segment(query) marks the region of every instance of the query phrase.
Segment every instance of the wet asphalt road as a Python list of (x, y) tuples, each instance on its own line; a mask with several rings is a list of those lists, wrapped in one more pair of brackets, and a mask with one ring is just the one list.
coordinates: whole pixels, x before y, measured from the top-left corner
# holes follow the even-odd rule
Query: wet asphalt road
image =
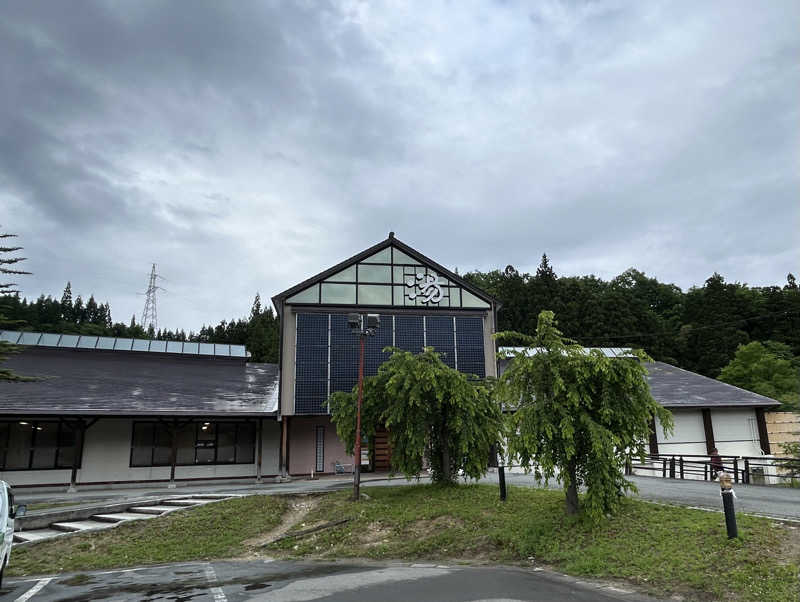
[(652, 600), (628, 590), (601, 583), (591, 583), (537, 569), (394, 564), (373, 565), (353, 564), (294, 563), (278, 561), (248, 561), (244, 562), (199, 562), (121, 570), (62, 575), (51, 578), (26, 580), (8, 580), (0, 592), (1, 599), (33, 602), (103, 600), (126, 601), (218, 602), (252, 600), (287, 602), (318, 600), (333, 602), (380, 600), (386, 602), (530, 601), (567, 600), (577, 602), (645, 601)]

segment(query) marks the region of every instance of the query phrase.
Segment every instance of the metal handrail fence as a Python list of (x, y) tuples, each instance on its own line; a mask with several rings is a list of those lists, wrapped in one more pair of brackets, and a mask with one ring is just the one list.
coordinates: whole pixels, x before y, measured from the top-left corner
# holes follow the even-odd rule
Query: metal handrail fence
[[(683, 479), (703, 476), (702, 480), (711, 480), (713, 470), (711, 457), (707, 455), (687, 454), (676, 455), (656, 454), (648, 454), (644, 463), (632, 464), (627, 467), (626, 474), (633, 474), (633, 470), (660, 473), (663, 478)], [(759, 473), (765, 476), (770, 468), (769, 477), (777, 479), (792, 479), (792, 474), (781, 474), (780, 469), (776, 466), (775, 459), (762, 456), (725, 456), (719, 455), (719, 464), (725, 472), (732, 474), (735, 483), (751, 484), (753, 475)]]

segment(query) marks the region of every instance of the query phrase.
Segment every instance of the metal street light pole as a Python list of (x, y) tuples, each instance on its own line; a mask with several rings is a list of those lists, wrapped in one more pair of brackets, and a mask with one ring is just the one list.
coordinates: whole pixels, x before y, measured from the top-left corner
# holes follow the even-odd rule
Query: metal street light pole
[(361, 433), (361, 413), (363, 397), (363, 380), (365, 343), (366, 333), (362, 331), (359, 335), (360, 347), (358, 384), (357, 417), (356, 424), (355, 459), (353, 493), (353, 500), (358, 501), (360, 497)]

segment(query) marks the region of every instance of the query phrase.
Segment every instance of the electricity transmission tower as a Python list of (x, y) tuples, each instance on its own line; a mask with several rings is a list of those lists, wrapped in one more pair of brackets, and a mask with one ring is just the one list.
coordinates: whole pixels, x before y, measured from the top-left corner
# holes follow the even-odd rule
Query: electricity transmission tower
[(152, 326), (154, 332), (158, 330), (156, 296), (156, 290), (166, 290), (156, 285), (156, 279), (161, 277), (156, 272), (156, 264), (153, 263), (149, 279), (149, 284), (147, 290), (144, 294), (146, 298), (141, 320), (141, 324), (146, 331)]

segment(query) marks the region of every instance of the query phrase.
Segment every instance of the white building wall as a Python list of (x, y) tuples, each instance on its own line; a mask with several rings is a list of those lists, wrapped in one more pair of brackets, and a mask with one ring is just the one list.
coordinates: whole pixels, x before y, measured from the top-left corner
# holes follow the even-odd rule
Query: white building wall
[(703, 455), (707, 454), (706, 441), (701, 409), (691, 410), (676, 410), (672, 412), (674, 424), (674, 430), (672, 434), (665, 436), (660, 421), (656, 420), (656, 434), (658, 442), (659, 454), (666, 455), (685, 455), (690, 454)]
[(715, 443), (720, 455), (751, 456), (761, 456), (762, 452), (760, 448), (755, 410), (751, 409), (724, 409), (711, 411), (712, 423), (714, 431)]

